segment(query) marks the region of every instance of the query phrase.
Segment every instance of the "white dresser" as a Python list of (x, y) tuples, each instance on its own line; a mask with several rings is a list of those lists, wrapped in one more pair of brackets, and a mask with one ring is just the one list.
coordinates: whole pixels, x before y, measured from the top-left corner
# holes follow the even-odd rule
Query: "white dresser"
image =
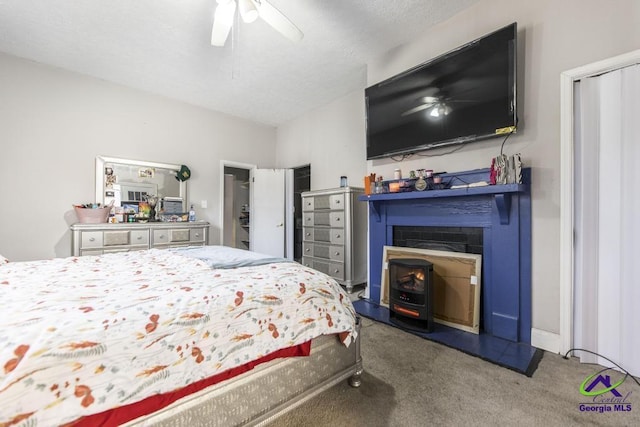
[(94, 224), (84, 224), (78, 223), (71, 226), (72, 236), (72, 256), (99, 255), (107, 253), (158, 248), (180, 247), (187, 246), (203, 246), (208, 244), (209, 223), (204, 221), (197, 221), (193, 222), (162, 222), (109, 224), (110, 223)]
[(357, 197), (365, 192), (362, 188), (342, 187), (333, 189), (311, 191), (302, 193), (303, 219), (303, 241), (302, 264), (328, 274), (334, 278), (351, 293), (354, 286), (367, 282), (367, 204), (358, 201)]

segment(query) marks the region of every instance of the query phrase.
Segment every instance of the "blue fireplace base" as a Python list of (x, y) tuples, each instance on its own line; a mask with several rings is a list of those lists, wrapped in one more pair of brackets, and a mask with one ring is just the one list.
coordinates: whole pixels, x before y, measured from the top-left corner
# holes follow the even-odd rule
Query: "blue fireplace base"
[[(421, 337), (456, 349), (487, 361), (531, 377), (535, 371), (544, 352), (524, 343), (516, 343), (484, 333), (478, 335), (452, 328), (436, 323), (434, 331), (430, 333), (407, 330), (405, 331)], [(371, 319), (396, 327), (389, 319), (389, 310), (375, 303), (363, 299), (354, 302), (353, 304), (358, 314)]]
[[(462, 188), (365, 195), (358, 199), (369, 204), (369, 301), (380, 302), (382, 263), (384, 246), (393, 246), (393, 230), (394, 226), (479, 227), (483, 230), (481, 305), (481, 329), (484, 335), (503, 339), (516, 343), (530, 344), (531, 336), (531, 226), (530, 167), (523, 171), (523, 184), (472, 186)], [(443, 182), (453, 184), (472, 183), (489, 180), (489, 169), (479, 169), (463, 172), (443, 174)]]

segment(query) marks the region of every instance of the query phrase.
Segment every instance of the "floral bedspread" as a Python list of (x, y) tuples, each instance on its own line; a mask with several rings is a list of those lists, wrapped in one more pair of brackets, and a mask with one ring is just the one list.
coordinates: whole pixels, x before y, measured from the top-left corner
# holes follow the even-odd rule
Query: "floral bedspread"
[(346, 346), (355, 338), (355, 313), (348, 297), (336, 282), (324, 274), (292, 262), (285, 262), (238, 268), (211, 268), (202, 260), (181, 255), (179, 251), (151, 250), (147, 251), (2, 264), (0, 268), (0, 331), (0, 425), (50, 426), (64, 424), (81, 417), (139, 401), (153, 394), (169, 392), (284, 348), (303, 343), (322, 334), (347, 333)]

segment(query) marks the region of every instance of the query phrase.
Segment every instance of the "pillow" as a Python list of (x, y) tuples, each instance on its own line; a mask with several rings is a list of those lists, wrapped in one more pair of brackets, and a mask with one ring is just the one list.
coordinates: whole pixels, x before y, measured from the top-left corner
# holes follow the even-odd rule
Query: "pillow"
[(9, 263), (9, 260), (1, 255), (0, 256), (0, 265), (4, 264)]

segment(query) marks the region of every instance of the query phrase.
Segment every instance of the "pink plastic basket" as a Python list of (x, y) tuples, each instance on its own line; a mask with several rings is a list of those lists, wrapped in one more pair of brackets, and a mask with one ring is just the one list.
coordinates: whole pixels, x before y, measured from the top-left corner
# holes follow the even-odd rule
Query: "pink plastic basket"
[(86, 208), (77, 206), (73, 206), (80, 223), (106, 223), (112, 206), (108, 204), (108, 206), (97, 208)]

